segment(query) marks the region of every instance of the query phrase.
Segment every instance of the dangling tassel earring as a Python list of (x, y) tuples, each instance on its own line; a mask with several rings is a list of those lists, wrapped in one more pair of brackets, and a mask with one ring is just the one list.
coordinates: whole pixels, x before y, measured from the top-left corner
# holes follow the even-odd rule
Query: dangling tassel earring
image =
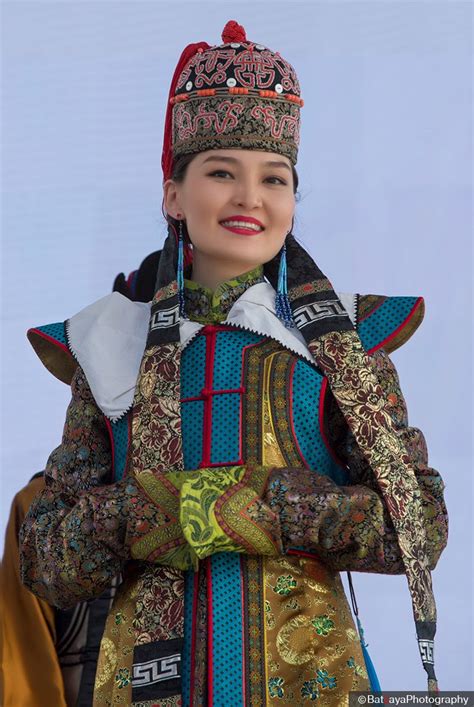
[(276, 310), (276, 314), (280, 320), (284, 323), (287, 328), (292, 328), (295, 326), (288, 294), (287, 285), (287, 271), (286, 248), (286, 241), (282, 248), (280, 258), (278, 278), (278, 285), (275, 302)]
[(183, 227), (183, 221), (179, 220), (178, 250), (177, 276), (179, 307), (180, 318), (186, 318), (185, 311), (184, 281), (184, 250)]

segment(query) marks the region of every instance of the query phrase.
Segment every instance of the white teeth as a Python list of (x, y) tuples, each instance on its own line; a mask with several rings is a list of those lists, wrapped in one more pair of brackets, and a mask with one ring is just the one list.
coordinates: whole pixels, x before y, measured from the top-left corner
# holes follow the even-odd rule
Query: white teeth
[(247, 222), (231, 221), (227, 221), (225, 222), (221, 222), (223, 226), (239, 227), (259, 231), (263, 230), (261, 227), (255, 224)]

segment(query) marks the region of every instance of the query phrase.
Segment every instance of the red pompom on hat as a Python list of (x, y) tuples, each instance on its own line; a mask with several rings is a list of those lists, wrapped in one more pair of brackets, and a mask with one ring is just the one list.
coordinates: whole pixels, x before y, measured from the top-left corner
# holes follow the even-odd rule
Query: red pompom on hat
[(226, 23), (221, 36), (223, 43), (241, 42), (245, 42), (247, 41), (245, 29), (239, 24), (235, 20), (231, 20)]

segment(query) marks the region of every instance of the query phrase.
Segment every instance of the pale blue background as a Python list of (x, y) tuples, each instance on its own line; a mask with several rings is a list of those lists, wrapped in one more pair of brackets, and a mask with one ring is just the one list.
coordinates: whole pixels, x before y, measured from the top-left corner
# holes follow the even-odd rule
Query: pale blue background
[[(450, 543), (433, 576), (440, 616), (435, 659), (442, 689), (472, 689), (472, 584), (471, 341), (471, 108), (471, 4), (466, 2), (284, 2), (247, 3), (111, 2), (3, 2), (3, 137), (2, 306), (3, 354), (2, 535), (12, 495), (44, 464), (50, 451), (59, 443), (69, 391), (44, 370), (27, 343), (24, 332), (30, 326), (63, 320), (110, 290), (115, 274), (135, 269), (146, 254), (160, 246), (165, 232), (161, 212), (161, 149), (165, 100), (174, 66), (185, 43), (203, 40), (218, 45), (225, 21), (235, 18), (246, 27), (249, 38), (279, 51), (297, 68), (305, 101), (299, 169), (302, 195), (295, 230), (339, 291), (425, 296), (426, 320), (412, 339), (394, 354), (410, 413), (410, 422), (425, 431), (432, 465), (443, 473), (450, 516)], [(404, 577), (356, 575), (354, 581), (369, 647), (384, 689), (425, 689), (425, 679), (416, 647), (409, 595)]]

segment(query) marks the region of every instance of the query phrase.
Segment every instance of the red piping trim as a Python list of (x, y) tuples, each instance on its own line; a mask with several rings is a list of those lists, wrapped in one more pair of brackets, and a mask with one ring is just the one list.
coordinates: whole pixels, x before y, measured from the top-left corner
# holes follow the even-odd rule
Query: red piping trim
[(213, 618), (212, 595), (212, 582), (211, 559), (209, 556), (206, 560), (207, 592), (208, 616), (208, 705), (213, 705)]
[(204, 466), (207, 468), (215, 468), (225, 466), (239, 466), (244, 465), (244, 461), (242, 457), (240, 457), (240, 458), (234, 461), (230, 461), (224, 462), (220, 461), (218, 462), (209, 462), (205, 464), (201, 463), (201, 467)]
[[(242, 384), (240, 388), (232, 389), (213, 389), (213, 373), (215, 357), (216, 335), (218, 331), (229, 331), (230, 327), (226, 325), (216, 325), (210, 324), (203, 327), (198, 334), (206, 336), (206, 346), (205, 379), (204, 386), (199, 396), (191, 396), (180, 399), (181, 404), (200, 401), (204, 405), (203, 417), (202, 458), (199, 467), (213, 467), (243, 465), (243, 440), (242, 436), (243, 422), (243, 395), (247, 392), (243, 383), (244, 379), (243, 364), (241, 378)], [(239, 429), (238, 433), (239, 447), (239, 457), (236, 461), (211, 462), (212, 446), (212, 400), (214, 395), (235, 394), (240, 395), (239, 404)], [(242, 361), (243, 361), (246, 349), (260, 344), (261, 342), (245, 346), (242, 351)]]
[(194, 573), (193, 599), (192, 620), (191, 652), (190, 681), (190, 705), (193, 706), (194, 695), (195, 673), (195, 664), (196, 642), (196, 633), (197, 613), (198, 597), (199, 575), (199, 570)]
[(403, 321), (393, 332), (380, 342), (366, 352), (370, 354), (381, 348), (388, 342), (395, 338), (400, 331), (406, 326), (409, 321), (413, 316), (415, 312), (423, 301), (423, 297), (418, 297), (412, 309), (408, 315)]
[(288, 555), (292, 555), (304, 557), (314, 560), (319, 560), (319, 558), (317, 554), (295, 549), (288, 549), (286, 553)]
[(241, 394), (245, 392), (245, 388), (231, 389), (222, 389), (217, 390), (213, 389), (208, 389), (206, 387), (202, 389), (200, 396), (193, 396), (181, 399), (180, 402), (182, 403), (198, 401), (203, 401), (209, 396), (213, 395), (226, 394), (230, 394), (234, 393), (237, 394)]
[[(246, 392), (246, 388), (244, 385), (244, 349), (241, 353), (241, 392), (239, 398), (239, 423), (238, 434), (239, 456), (242, 461), (238, 465), (244, 465), (243, 456), (243, 397)], [(246, 696), (245, 695), (245, 691), (244, 689), (242, 695)], [(245, 697), (244, 698), (245, 703)]]
[[(202, 459), (201, 466), (205, 467), (209, 465), (211, 461), (212, 422), (212, 395), (206, 395), (204, 401), (203, 428)], [(215, 353), (216, 335), (216, 329), (211, 325), (206, 325), (203, 329), (206, 335), (206, 351), (205, 374), (205, 385), (204, 391), (211, 391), (213, 387), (213, 370)]]
[(201, 329), (199, 333), (202, 334), (213, 333), (219, 331), (227, 331), (233, 328), (232, 325), (214, 324), (205, 324)]
[(325, 400), (328, 384), (328, 380), (325, 376), (321, 386), (319, 406), (319, 423), (321, 436), (326, 447), (331, 457), (336, 464), (346, 470), (346, 464), (340, 459), (331, 446), (327, 437), (324, 424), (324, 408)]
[(310, 466), (304, 456), (299, 445), (297, 437), (294, 426), (293, 411), (293, 381), (294, 369), (298, 360), (299, 359), (295, 359), (292, 363), (290, 368), (289, 385), (289, 410), (290, 426), (293, 438), (297, 451), (303, 463), (307, 469), (310, 469)]
[(27, 331), (27, 334), (34, 333), (46, 340), (52, 343), (63, 350), (68, 353), (68, 355), (72, 357), (72, 354), (68, 347), (52, 337), (46, 334), (40, 330), (36, 328), (32, 328)]

